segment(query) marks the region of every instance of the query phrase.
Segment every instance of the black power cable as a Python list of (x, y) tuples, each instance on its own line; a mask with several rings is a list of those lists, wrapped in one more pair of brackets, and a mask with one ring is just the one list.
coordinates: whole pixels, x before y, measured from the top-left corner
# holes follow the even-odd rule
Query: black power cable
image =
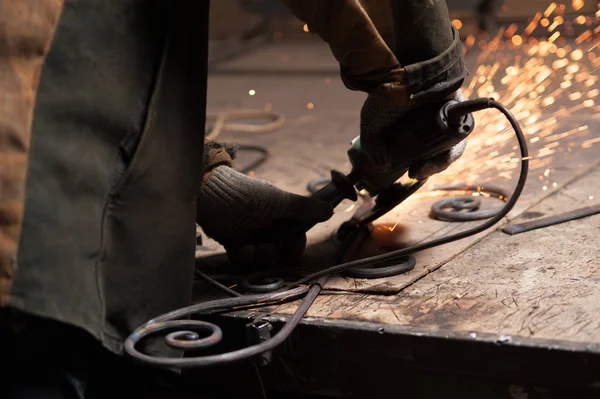
[[(299, 323), (327, 282), (328, 276), (364, 265), (397, 259), (412, 253), (441, 245), (477, 234), (491, 227), (507, 215), (514, 206), (523, 191), (527, 179), (529, 164), (529, 156), (525, 137), (516, 119), (506, 107), (492, 99), (467, 100), (461, 104), (461, 108), (473, 112), (487, 108), (495, 108), (505, 115), (515, 132), (521, 152), (521, 171), (513, 194), (495, 216), (479, 226), (468, 230), (388, 253), (359, 260), (340, 264), (309, 275), (289, 285), (287, 290), (271, 293), (228, 298), (199, 304), (176, 310), (153, 319), (135, 330), (127, 339), (124, 346), (125, 352), (135, 360), (156, 367), (184, 368), (217, 366), (245, 360), (273, 349), (282, 343)], [(191, 315), (219, 311), (233, 310), (245, 306), (257, 307), (276, 304), (297, 299), (304, 296), (303, 301), (277, 334), (262, 343), (231, 352), (200, 357), (180, 358), (157, 357), (144, 354), (136, 349), (136, 345), (146, 338), (162, 332), (174, 331), (167, 335), (165, 341), (169, 346), (183, 350), (206, 348), (219, 342), (222, 336), (220, 328), (212, 323), (192, 320), (178, 320)], [(210, 332), (209, 336), (202, 338), (195, 331)], [(312, 284), (308, 287), (301, 285), (306, 283)]]

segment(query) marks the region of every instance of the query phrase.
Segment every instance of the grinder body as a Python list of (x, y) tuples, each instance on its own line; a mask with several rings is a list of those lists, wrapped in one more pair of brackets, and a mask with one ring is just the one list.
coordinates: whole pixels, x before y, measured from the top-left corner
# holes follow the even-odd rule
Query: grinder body
[(332, 170), (332, 181), (320, 190), (315, 193), (310, 197), (329, 203), (334, 208), (344, 199), (356, 200), (355, 186), (358, 190), (364, 189), (373, 197), (382, 194), (393, 186), (409, 169), (446, 152), (466, 138), (474, 129), (474, 119), (471, 113), (457, 116), (448, 114), (458, 102), (453, 100), (431, 104), (420, 107), (408, 113), (397, 125), (390, 128), (390, 134), (382, 138), (384, 144), (393, 151), (391, 167), (384, 171), (379, 170), (374, 165), (361, 145), (360, 136), (354, 139), (348, 153), (353, 170), (346, 176)]
[(348, 153), (352, 168), (350, 175), (357, 189), (364, 189), (372, 196), (378, 195), (385, 191), (412, 168), (446, 152), (465, 139), (474, 130), (474, 120), (471, 114), (467, 114), (455, 123), (450, 123), (447, 113), (447, 108), (456, 101), (449, 101), (444, 103), (427, 105), (410, 112), (396, 125), (388, 130), (394, 133), (382, 138), (385, 144), (393, 152), (390, 168), (384, 171), (378, 170), (372, 163), (360, 143), (360, 136), (354, 139)]

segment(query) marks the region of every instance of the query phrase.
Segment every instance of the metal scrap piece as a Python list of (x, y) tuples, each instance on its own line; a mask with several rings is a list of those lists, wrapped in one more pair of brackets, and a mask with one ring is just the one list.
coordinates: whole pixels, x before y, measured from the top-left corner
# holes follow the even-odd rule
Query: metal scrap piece
[(510, 235), (513, 235), (540, 228), (558, 224), (573, 220), (579, 219), (585, 217), (600, 213), (600, 204), (595, 205), (579, 209), (556, 215), (542, 218), (518, 224), (511, 224), (502, 229), (503, 232)]
[(375, 264), (350, 269), (343, 273), (346, 276), (356, 278), (372, 279), (390, 277), (405, 273), (415, 268), (416, 262), (415, 258), (411, 255), (407, 255), (394, 261), (389, 261), (381, 263), (373, 263)]
[[(470, 196), (458, 196), (454, 197), (447, 197), (440, 200), (433, 204), (431, 208), (431, 216), (436, 219), (444, 221), (456, 222), (473, 221), (477, 220), (488, 219), (494, 216), (499, 212), (501, 208), (485, 210), (479, 210), (480, 202), (477, 198)], [(468, 212), (461, 212), (464, 210)]]

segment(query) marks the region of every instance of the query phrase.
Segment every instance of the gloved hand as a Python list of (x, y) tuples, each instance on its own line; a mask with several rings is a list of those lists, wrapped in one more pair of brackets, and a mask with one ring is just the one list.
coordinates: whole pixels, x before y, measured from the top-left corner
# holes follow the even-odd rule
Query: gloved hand
[[(395, 149), (389, 147), (383, 137), (389, 134), (395, 134), (390, 129), (401, 124), (402, 118), (412, 110), (408, 107), (399, 107), (373, 95), (369, 95), (366, 100), (361, 111), (361, 118), (360, 137), (362, 146), (379, 172), (386, 172), (392, 164)], [(408, 171), (411, 178), (423, 179), (445, 170), (462, 155), (466, 146), (466, 139), (447, 151), (436, 157), (423, 162)], [(465, 101), (462, 91), (459, 90), (449, 97), (458, 101)]]
[(304, 232), (293, 235), (288, 234), (290, 227), (300, 224), (322, 222), (332, 217), (333, 209), (328, 204), (281, 190), (270, 183), (238, 172), (228, 166), (217, 166), (209, 172), (197, 198), (197, 222), (208, 236), (214, 239), (225, 247), (230, 258), (237, 264), (254, 267), (272, 267), (281, 262), (291, 262), (299, 258), (305, 249), (306, 237)]

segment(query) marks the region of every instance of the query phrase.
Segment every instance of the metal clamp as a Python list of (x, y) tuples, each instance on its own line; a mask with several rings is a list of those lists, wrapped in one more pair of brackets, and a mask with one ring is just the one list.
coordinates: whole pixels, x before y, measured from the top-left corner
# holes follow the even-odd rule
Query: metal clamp
[[(247, 339), (249, 346), (256, 345), (271, 339), (271, 335), (272, 327), (271, 323), (263, 319), (256, 319), (250, 323), (246, 325), (246, 333)], [(267, 351), (262, 353), (257, 357), (256, 361), (259, 366), (264, 366), (270, 364), (272, 360), (272, 351)]]

